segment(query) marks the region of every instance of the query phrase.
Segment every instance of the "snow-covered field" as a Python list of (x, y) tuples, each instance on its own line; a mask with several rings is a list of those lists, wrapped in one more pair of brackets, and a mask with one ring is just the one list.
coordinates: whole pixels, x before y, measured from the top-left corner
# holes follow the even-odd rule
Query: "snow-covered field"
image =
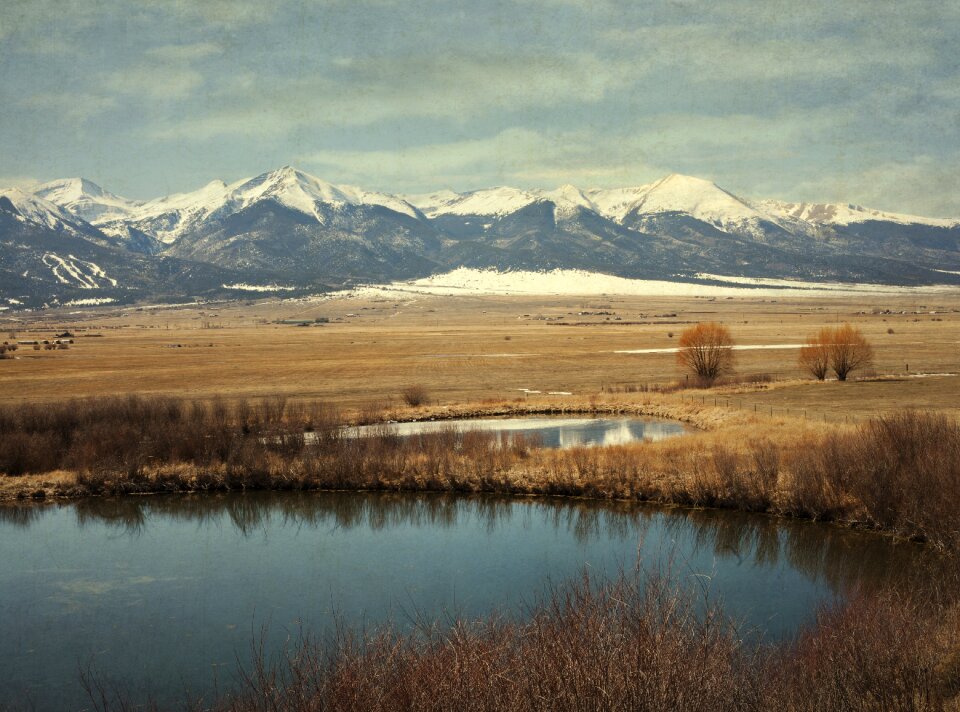
[(116, 301), (114, 298), (104, 297), (102, 298), (92, 298), (76, 299), (66, 302), (61, 306), (95, 306), (114, 303)]
[(368, 285), (332, 293), (325, 297), (401, 297), (407, 295), (587, 295), (686, 296), (720, 297), (733, 296), (768, 297), (810, 297), (844, 295), (884, 295), (947, 293), (960, 293), (960, 288), (951, 286), (904, 287), (890, 285), (806, 282), (780, 279), (756, 279), (718, 275), (698, 274), (694, 278), (723, 282), (723, 285), (673, 281), (628, 279), (594, 272), (558, 269), (544, 272), (459, 268), (447, 273), (414, 280), (378, 285)]
[[(762, 350), (781, 350), (800, 349), (805, 345), (797, 342), (796, 344), (773, 344), (751, 345), (733, 345), (730, 350), (739, 351)], [(617, 350), (612, 353), (627, 354), (648, 354), (671, 353), (676, 353), (680, 351), (680, 347), (673, 347), (671, 348), (656, 348), (621, 350)]]
[(241, 291), (262, 292), (291, 291), (295, 289), (294, 287), (278, 285), (260, 285), (244, 283), (236, 283), (234, 284), (221, 284), (222, 288)]

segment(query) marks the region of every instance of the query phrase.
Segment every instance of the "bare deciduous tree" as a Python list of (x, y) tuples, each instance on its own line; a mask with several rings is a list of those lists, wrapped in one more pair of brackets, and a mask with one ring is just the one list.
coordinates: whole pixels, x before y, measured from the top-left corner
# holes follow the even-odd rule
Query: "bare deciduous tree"
[(817, 333), (809, 336), (806, 342), (799, 352), (799, 364), (802, 369), (809, 372), (818, 380), (823, 381), (829, 371), (830, 365), (830, 343), (832, 339), (832, 328), (823, 328)]
[(715, 322), (699, 323), (683, 331), (680, 336), (677, 360), (680, 365), (693, 373), (703, 385), (711, 385), (720, 377), (732, 371), (734, 361), (732, 348), (733, 342), (729, 329), (723, 325)]
[(845, 381), (852, 371), (871, 365), (873, 360), (873, 349), (860, 330), (848, 324), (844, 324), (834, 330), (834, 337), (831, 347), (831, 367), (839, 381)]
[(823, 380), (831, 369), (839, 381), (845, 381), (851, 372), (871, 364), (873, 359), (873, 349), (860, 330), (848, 324), (833, 328), (825, 327), (815, 334), (808, 337), (806, 344), (801, 348), (799, 359), (800, 367), (809, 372), (819, 380)]

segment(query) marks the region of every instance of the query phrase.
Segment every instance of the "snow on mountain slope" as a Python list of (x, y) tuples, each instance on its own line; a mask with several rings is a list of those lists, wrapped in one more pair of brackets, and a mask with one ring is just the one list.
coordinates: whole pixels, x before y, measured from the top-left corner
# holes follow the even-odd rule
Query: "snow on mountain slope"
[(380, 206), (414, 218), (420, 217), (417, 208), (401, 198), (355, 187), (335, 185), (290, 167), (283, 168), (228, 185), (216, 179), (197, 191), (172, 195), (145, 203), (130, 215), (128, 221), (136, 224), (165, 243), (172, 243), (187, 231), (213, 216), (227, 216), (262, 201), (270, 200), (291, 209), (314, 217), (322, 223), (324, 218), (318, 209), (318, 204), (337, 206), (350, 205)]
[(566, 184), (553, 191), (543, 192), (542, 196), (556, 204), (559, 214), (569, 214), (580, 208), (593, 211), (598, 212), (597, 205), (580, 189), (570, 184)]
[(7, 198), (19, 213), (22, 220), (75, 236), (83, 237), (97, 231), (91, 229), (89, 225), (85, 225), (65, 209), (54, 203), (18, 188), (0, 191), (0, 197)]
[(146, 202), (142, 205), (127, 218), (101, 224), (101, 229), (112, 234), (119, 234), (124, 232), (132, 225), (165, 243), (172, 243), (183, 233), (204, 220), (212, 213), (223, 207), (227, 203), (228, 189), (223, 181), (215, 180), (196, 191), (174, 194)]
[(429, 219), (444, 215), (478, 215), (503, 217), (538, 201), (553, 201), (560, 214), (570, 213), (576, 208), (591, 210), (618, 223), (623, 223), (631, 214), (641, 217), (675, 213), (686, 214), (728, 232), (742, 232), (758, 236), (762, 234), (761, 222), (776, 225), (790, 232), (811, 233), (818, 224), (844, 225), (872, 220), (950, 228), (960, 225), (960, 220), (927, 218), (886, 212), (853, 205), (794, 203), (774, 200), (747, 200), (727, 191), (708, 180), (679, 174), (673, 174), (652, 183), (631, 187), (583, 190), (571, 185), (565, 185), (553, 191), (501, 187), (458, 193), (446, 190), (420, 195), (406, 196), (407, 201), (419, 207)]
[(399, 196), (405, 201), (421, 210), (426, 215), (433, 214), (436, 209), (443, 205), (453, 202), (464, 196), (449, 189), (443, 189), (434, 192), (419, 194), (407, 194)]
[(432, 218), (442, 215), (504, 217), (537, 202), (546, 201), (553, 202), (561, 215), (569, 214), (579, 207), (595, 211), (596, 207), (583, 191), (574, 186), (568, 184), (551, 191), (518, 189), (509, 187), (500, 187), (485, 189), (459, 194), (447, 190), (418, 196), (408, 196), (407, 199), (421, 209), (427, 217)]
[(266, 198), (271, 198), (286, 206), (304, 213), (316, 215), (315, 202), (337, 205), (377, 205), (414, 218), (418, 217), (416, 208), (403, 199), (391, 195), (367, 191), (354, 186), (335, 185), (288, 166), (275, 171), (228, 186), (232, 192), (232, 198), (240, 201), (245, 206)]
[(666, 213), (684, 213), (720, 228), (741, 227), (762, 221), (777, 223), (776, 217), (765, 211), (757, 209), (745, 201), (719, 187), (710, 181), (680, 174), (673, 174), (652, 184), (630, 188), (592, 191), (587, 194), (602, 214), (620, 223), (631, 213), (642, 215), (654, 215)]
[(54, 276), (60, 283), (84, 289), (99, 289), (103, 287), (116, 287), (118, 283), (116, 279), (109, 277), (103, 269), (95, 263), (79, 259), (71, 254), (64, 257), (48, 251), (42, 258), (43, 264), (50, 268)]
[(443, 192), (431, 194), (427, 197), (430, 202), (425, 202), (420, 206), (426, 216), (432, 218), (442, 215), (452, 215), (463, 216), (476, 215), (501, 217), (515, 212), (541, 199), (537, 191), (529, 191), (508, 187), (496, 187), (459, 194)]
[(124, 198), (105, 191), (98, 185), (84, 178), (71, 178), (53, 181), (41, 185), (33, 191), (35, 195), (58, 205), (90, 223), (107, 222), (128, 217), (141, 203)]
[[(584, 191), (568, 184), (551, 191), (500, 187), (458, 193), (446, 190), (420, 195), (393, 195), (330, 183), (289, 166), (228, 185), (216, 180), (196, 191), (172, 195), (140, 203), (121, 198), (84, 179), (68, 179), (45, 184), (35, 191), (38, 199), (46, 200), (45, 207), (28, 207), (48, 226), (68, 220), (71, 213), (81, 217), (110, 235), (172, 244), (185, 234), (201, 229), (207, 221), (226, 217), (262, 201), (271, 201), (312, 217), (321, 223), (329, 216), (329, 207), (358, 206), (379, 206), (417, 220), (451, 216), (477, 216), (504, 217), (542, 201), (555, 203), (557, 218), (572, 215), (579, 210), (590, 211), (635, 230), (669, 230), (672, 223), (659, 220), (660, 215), (684, 214), (734, 235), (768, 241), (772, 235), (816, 236), (823, 224), (840, 226), (874, 221), (945, 228), (960, 227), (960, 220), (931, 219), (885, 212), (852, 205), (795, 203), (773, 200), (749, 200), (741, 198), (704, 179), (676, 174), (642, 186)], [(58, 214), (48, 208), (52, 202), (68, 211)], [(17, 194), (19, 203), (30, 202), (23, 192)]]
[(948, 228), (960, 225), (960, 219), (950, 219), (927, 218), (918, 216), (886, 212), (852, 204), (797, 203), (774, 200), (762, 200), (757, 202), (758, 206), (770, 213), (781, 217), (793, 219), (815, 224), (846, 225), (871, 221), (879, 221), (907, 225), (923, 225)]

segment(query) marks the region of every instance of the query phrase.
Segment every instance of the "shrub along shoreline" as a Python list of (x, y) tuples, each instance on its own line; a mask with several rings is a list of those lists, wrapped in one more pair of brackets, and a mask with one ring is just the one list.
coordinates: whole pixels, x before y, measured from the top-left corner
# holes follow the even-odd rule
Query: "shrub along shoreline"
[[(562, 450), (546, 450), (521, 437), (500, 444), (490, 433), (448, 431), (406, 439), (383, 432), (366, 438), (344, 438), (339, 430), (348, 420), (327, 404), (304, 405), (277, 399), (257, 403), (189, 402), (165, 398), (87, 399), (53, 405), (2, 406), (0, 417), (0, 500), (215, 491), (280, 490), (366, 490), (431, 491), (584, 497), (734, 509), (835, 522), (927, 542), (946, 551), (960, 551), (960, 424), (940, 414), (910, 411), (879, 417), (859, 426), (826, 427), (790, 418), (777, 419), (650, 396), (638, 402), (591, 402), (564, 413), (641, 415), (682, 420), (703, 430), (695, 434), (660, 442)], [(430, 418), (543, 413), (545, 409), (509, 402), (406, 412), (407, 417)]]

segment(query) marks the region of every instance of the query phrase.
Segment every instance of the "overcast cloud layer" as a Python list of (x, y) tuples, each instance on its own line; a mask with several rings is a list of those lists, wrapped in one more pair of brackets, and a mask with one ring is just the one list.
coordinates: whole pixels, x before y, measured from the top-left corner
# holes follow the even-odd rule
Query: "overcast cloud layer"
[(700, 175), (746, 196), (849, 202), (933, 216), (960, 217), (960, 3), (833, 0), (747, 2), (678, 0), (621, 3), (614, 0), (485, 1), (467, 0), (202, 0), (6, 0), (0, 18), (0, 185), (83, 175), (118, 193), (141, 198), (197, 188), (215, 178), (233, 180), (292, 163), (328, 180), (392, 192), (479, 188), (492, 185), (609, 187), (645, 183), (672, 172)]

